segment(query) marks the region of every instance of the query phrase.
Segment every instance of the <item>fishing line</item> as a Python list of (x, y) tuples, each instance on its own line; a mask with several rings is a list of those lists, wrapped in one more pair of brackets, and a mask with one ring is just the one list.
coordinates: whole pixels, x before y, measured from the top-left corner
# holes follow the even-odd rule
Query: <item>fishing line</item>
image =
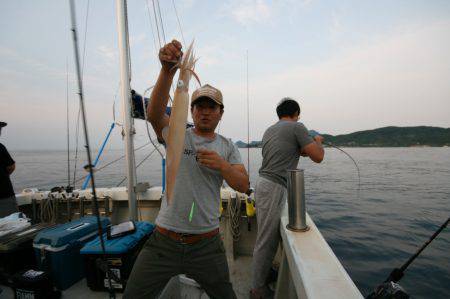
[[(88, 22), (89, 12), (90, 0), (88, 0), (86, 9), (85, 28), (84, 36), (83, 49), (83, 56), (81, 72), (81, 77), (83, 80), (84, 76), (85, 64), (86, 58), (86, 54), (87, 36)], [(75, 188), (75, 185), (76, 181), (75, 181), (77, 169), (78, 155), (78, 149), (79, 131), (80, 121), (81, 111), (81, 107), (79, 107), (77, 118), (76, 127), (76, 143), (75, 156), (73, 179), (73, 188)]]
[(250, 132), (249, 125), (249, 100), (249, 83), (248, 64), (248, 49), (246, 52), (246, 79), (247, 84), (246, 88), (247, 94), (247, 165), (248, 175), (250, 175), (250, 140), (249, 136)]
[(357, 189), (358, 195), (358, 199), (360, 195), (361, 180), (360, 171), (359, 167), (357, 163), (352, 156), (345, 151), (338, 147), (330, 143), (326, 142), (321, 142), (324, 144), (332, 147), (337, 149), (342, 152), (350, 158), (354, 164), (357, 170), (358, 176), (358, 191)]
[(68, 89), (69, 81), (68, 62), (68, 58), (66, 55), (66, 117), (67, 137), (67, 167), (68, 183), (67, 187), (70, 188), (71, 183), (70, 170), (70, 137), (69, 116), (69, 94)]
[(75, 148), (74, 167), (73, 180), (73, 184), (72, 185), (74, 189), (75, 187), (75, 185), (76, 181), (75, 181), (77, 170), (78, 154), (78, 150), (79, 132), (79, 128), (81, 113), (81, 107), (79, 107), (77, 118), (76, 127), (76, 135)]

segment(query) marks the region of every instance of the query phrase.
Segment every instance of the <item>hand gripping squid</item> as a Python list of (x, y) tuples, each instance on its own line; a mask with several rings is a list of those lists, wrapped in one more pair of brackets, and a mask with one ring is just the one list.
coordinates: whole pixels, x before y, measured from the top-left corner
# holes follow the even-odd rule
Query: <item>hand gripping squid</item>
[(189, 104), (189, 83), (192, 73), (197, 80), (199, 79), (193, 71), (196, 60), (193, 53), (193, 41), (183, 56), (181, 60), (177, 65), (179, 69), (179, 75), (176, 86), (169, 123), (169, 129), (167, 141), (166, 156), (167, 154), (166, 171), (166, 193), (167, 203), (169, 206), (172, 200), (173, 192), (183, 149), (184, 149), (185, 135)]

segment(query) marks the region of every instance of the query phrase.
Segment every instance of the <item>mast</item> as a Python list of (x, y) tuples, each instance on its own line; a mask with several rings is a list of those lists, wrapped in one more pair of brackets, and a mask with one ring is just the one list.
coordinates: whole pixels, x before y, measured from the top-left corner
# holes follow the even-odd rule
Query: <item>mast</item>
[(127, 19), (126, 4), (126, 0), (116, 0), (117, 25), (118, 33), (118, 38), (120, 57), (121, 81), (121, 87), (122, 107), (124, 123), (125, 151), (127, 166), (127, 184), (129, 208), (129, 216), (130, 220), (137, 220), (137, 208), (135, 188), (135, 183), (136, 179), (135, 174), (135, 165), (133, 136), (135, 133), (134, 123), (131, 114), (131, 108), (130, 99), (131, 95), (130, 82), (129, 45), (128, 40)]

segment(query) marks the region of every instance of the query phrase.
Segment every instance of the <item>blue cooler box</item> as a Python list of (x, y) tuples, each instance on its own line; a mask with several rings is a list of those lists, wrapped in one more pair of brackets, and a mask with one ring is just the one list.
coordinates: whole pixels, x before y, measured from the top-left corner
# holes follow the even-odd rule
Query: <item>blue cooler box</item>
[[(123, 291), (126, 286), (126, 282), (130, 274), (137, 256), (150, 235), (153, 231), (155, 226), (147, 222), (135, 222), (136, 232), (124, 236), (108, 240), (106, 232), (103, 236), (105, 244), (105, 257), (110, 269), (121, 281), (111, 281), (111, 285), (118, 291)], [(86, 272), (86, 276), (87, 284), (91, 290), (98, 291), (107, 290), (109, 285), (107, 277), (104, 272), (97, 267), (97, 260), (102, 257), (102, 251), (99, 236), (97, 238), (89, 242), (82, 248), (80, 252), (84, 257)]]
[[(34, 239), (33, 245), (39, 269), (49, 271), (56, 287), (61, 290), (65, 290), (85, 276), (83, 260), (80, 251), (84, 244), (95, 237), (98, 233), (98, 228), (96, 216), (88, 216), (41, 231)], [(101, 217), (102, 228), (106, 228), (110, 223), (109, 218)]]

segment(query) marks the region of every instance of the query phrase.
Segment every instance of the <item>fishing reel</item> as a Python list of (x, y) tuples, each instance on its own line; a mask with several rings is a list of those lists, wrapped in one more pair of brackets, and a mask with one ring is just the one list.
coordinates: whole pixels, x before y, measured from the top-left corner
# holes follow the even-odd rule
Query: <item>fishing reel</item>
[(392, 281), (390, 281), (382, 284), (377, 287), (370, 295), (365, 298), (368, 299), (406, 299), (411, 298), (399, 284)]

